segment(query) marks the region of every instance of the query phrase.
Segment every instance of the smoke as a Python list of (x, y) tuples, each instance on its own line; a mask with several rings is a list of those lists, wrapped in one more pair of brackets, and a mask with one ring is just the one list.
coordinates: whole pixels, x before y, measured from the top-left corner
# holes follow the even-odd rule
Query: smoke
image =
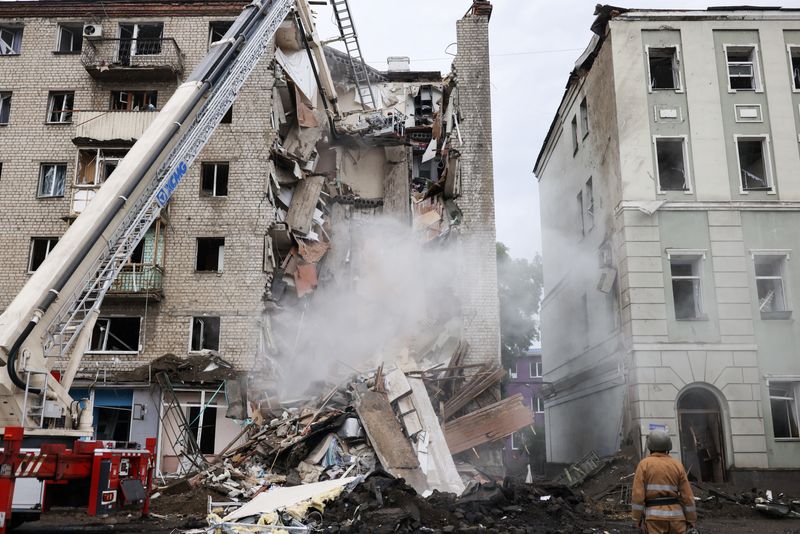
[(422, 235), (386, 216), (361, 216), (356, 210), (334, 220), (331, 248), (318, 266), (320, 282), (316, 291), (304, 298), (283, 298), (280, 310), (271, 315), (271, 328), (277, 354), (273, 355), (281, 374), (280, 393), (282, 397), (302, 394), (308, 385), (318, 381), (333, 382), (356, 371), (365, 371), (385, 362), (390, 365), (406, 348), (414, 356), (445, 322), (458, 316), (459, 307), (455, 297), (457, 262), (453, 247), (423, 241)]

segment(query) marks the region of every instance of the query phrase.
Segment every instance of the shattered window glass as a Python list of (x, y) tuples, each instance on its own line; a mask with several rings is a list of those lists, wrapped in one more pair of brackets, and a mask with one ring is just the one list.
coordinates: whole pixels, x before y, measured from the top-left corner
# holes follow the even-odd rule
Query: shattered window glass
[(66, 169), (66, 164), (56, 164), (46, 163), (41, 165), (40, 170), (40, 176), (38, 194), (38, 198), (60, 197), (64, 196)]
[(214, 21), (209, 23), (209, 45), (221, 40), (233, 24), (233, 21)]
[(792, 74), (793, 88), (800, 91), (800, 47), (793, 47), (790, 49), (791, 53), (791, 66)]
[(0, 55), (14, 55), (20, 53), (21, 44), (23, 29), (22, 27), (6, 26), (0, 26)]
[(764, 139), (737, 139), (737, 147), (741, 178), (741, 185), (743, 190), (748, 191), (767, 191), (771, 190), (768, 175), (768, 169), (765, 161), (764, 152)]
[(81, 25), (59, 25), (59, 38), (57, 51), (64, 53), (72, 53), (81, 52), (82, 47), (83, 36), (82, 38), (83, 28)]
[(731, 47), (726, 50), (729, 85), (732, 90), (756, 90), (755, 65), (755, 51), (753, 47)]
[(49, 99), (48, 122), (53, 123), (68, 123), (72, 122), (72, 116), (74, 101), (74, 92), (52, 92)]
[(28, 268), (28, 272), (35, 272), (43, 262), (60, 239), (56, 237), (37, 237), (31, 239), (31, 243)]
[(652, 48), (648, 49), (648, 56), (650, 80), (650, 85), (651, 89), (679, 89), (679, 77), (677, 65), (677, 56), (675, 47), (668, 47), (666, 48)]
[(657, 138), (656, 143), (659, 187), (661, 191), (688, 191), (688, 183), (686, 175), (686, 164), (684, 160), (684, 142), (683, 138)]
[(10, 116), (11, 99), (12, 95), (10, 92), (0, 92), (0, 125), (8, 124)]
[(115, 352), (134, 353), (138, 352), (140, 335), (141, 319), (138, 317), (101, 317), (97, 319), (94, 327), (90, 343), (90, 351), (95, 352)]
[(220, 320), (219, 317), (202, 316), (202, 317), (192, 317), (192, 325), (190, 351), (197, 351), (210, 350), (219, 351)]
[(786, 256), (756, 256), (754, 260), (755, 264), (755, 270), (759, 307), (760, 312), (776, 312), (788, 310), (784, 289), (783, 274), (783, 267), (786, 260)]
[(773, 433), (775, 438), (800, 438), (800, 433), (798, 430), (798, 417), (795, 396), (796, 383), (786, 382), (769, 383), (770, 403), (772, 415)]
[(677, 320), (688, 319), (696, 319), (703, 317), (701, 302), (700, 258), (692, 257), (673, 257), (670, 261), (675, 316)]

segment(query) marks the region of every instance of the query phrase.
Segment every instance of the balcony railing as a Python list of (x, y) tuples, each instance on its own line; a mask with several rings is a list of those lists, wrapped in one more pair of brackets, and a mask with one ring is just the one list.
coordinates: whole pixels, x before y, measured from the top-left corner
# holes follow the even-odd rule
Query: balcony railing
[(169, 81), (183, 73), (184, 66), (182, 53), (175, 40), (171, 38), (154, 39), (150, 38), (95, 38), (86, 40), (80, 60), (88, 73), (95, 79), (107, 81)]
[(112, 284), (108, 292), (109, 296), (147, 297), (160, 300), (163, 295), (163, 279), (164, 271), (163, 267), (157, 265), (135, 264), (125, 265)]

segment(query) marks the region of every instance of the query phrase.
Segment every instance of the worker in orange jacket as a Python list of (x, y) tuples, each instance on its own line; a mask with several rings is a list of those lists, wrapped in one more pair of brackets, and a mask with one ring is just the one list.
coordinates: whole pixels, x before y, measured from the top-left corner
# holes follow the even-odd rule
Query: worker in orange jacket
[(637, 467), (632, 489), (632, 515), (638, 526), (648, 534), (685, 534), (688, 526), (694, 529), (697, 517), (693, 494), (683, 465), (669, 455), (672, 445), (669, 435), (664, 430), (654, 430), (647, 437), (647, 445), (650, 455), (642, 460)]

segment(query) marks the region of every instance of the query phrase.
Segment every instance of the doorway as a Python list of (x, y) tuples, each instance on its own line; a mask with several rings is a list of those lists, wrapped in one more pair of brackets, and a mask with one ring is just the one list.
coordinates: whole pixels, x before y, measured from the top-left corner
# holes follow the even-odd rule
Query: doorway
[(721, 410), (718, 400), (713, 393), (703, 388), (696, 387), (685, 392), (678, 398), (678, 414), (679, 432), (682, 458), (690, 480), (718, 483), (725, 481), (725, 457)]

